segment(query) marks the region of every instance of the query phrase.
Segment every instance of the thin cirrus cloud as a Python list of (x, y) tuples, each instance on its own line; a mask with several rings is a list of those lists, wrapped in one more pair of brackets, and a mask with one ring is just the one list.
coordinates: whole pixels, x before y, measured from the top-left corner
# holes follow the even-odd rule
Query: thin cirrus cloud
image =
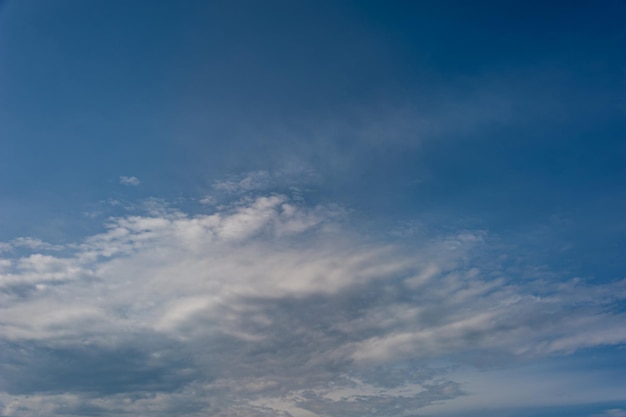
[(500, 250), (485, 231), (471, 230), (430, 236), (415, 240), (388, 240), (355, 232), (347, 211), (332, 206), (312, 205), (286, 194), (258, 192), (253, 196), (236, 194), (231, 201), (203, 214), (191, 214), (163, 205), (160, 210), (111, 218), (103, 231), (60, 249), (42, 243), (25, 245), (34, 252), (12, 256), (3, 252), (0, 280), (1, 298), (0, 330), (2, 349), (0, 382), (2, 415), (23, 416), (45, 413), (52, 415), (199, 415), (334, 415), (355, 416), (373, 412), (388, 416), (413, 416), (421, 409), (467, 395), (464, 387), (439, 361), (473, 366), (477, 362), (529, 360), (567, 355), (585, 348), (624, 344), (624, 313), (614, 307), (626, 298), (626, 283), (586, 284), (579, 279), (545, 280), (541, 274), (519, 277), (495, 256)]
[(131, 176), (121, 176), (119, 179), (120, 184), (127, 186), (139, 186), (141, 182), (137, 177)]

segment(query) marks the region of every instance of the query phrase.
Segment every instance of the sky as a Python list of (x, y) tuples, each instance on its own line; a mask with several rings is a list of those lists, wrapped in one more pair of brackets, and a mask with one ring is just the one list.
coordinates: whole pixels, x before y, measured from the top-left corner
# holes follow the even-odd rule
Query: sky
[(122, 416), (159, 417), (341, 417), (360, 416), (401, 417), (626, 417), (626, 123), (626, 3), (622, 1), (531, 1), (217, 0), (213, 1), (119, 0), (0, 0), (0, 417)]

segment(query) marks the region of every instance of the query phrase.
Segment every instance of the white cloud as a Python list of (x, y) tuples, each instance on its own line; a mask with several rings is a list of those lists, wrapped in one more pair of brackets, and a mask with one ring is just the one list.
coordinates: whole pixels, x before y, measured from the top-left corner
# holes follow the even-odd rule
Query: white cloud
[(153, 200), (145, 214), (111, 218), (106, 230), (72, 246), (75, 251), (62, 257), (37, 253), (2, 259), (0, 274), (0, 343), (4, 353), (2, 377), (4, 414), (19, 416), (45, 412), (52, 415), (134, 413), (164, 416), (178, 408), (178, 415), (208, 414), (213, 415), (358, 415), (374, 411), (390, 416), (409, 416), (421, 407), (461, 395), (459, 385), (428, 369), (427, 360), (446, 357), (471, 364), (471, 351), (487, 355), (531, 358), (572, 352), (582, 348), (626, 343), (623, 314), (611, 307), (626, 299), (626, 282), (589, 286), (578, 280), (551, 283), (526, 275), (523, 287), (490, 257), (487, 235), (481, 231), (433, 237), (411, 245), (383, 242), (353, 232), (343, 221), (346, 212), (325, 206), (310, 207), (278, 193), (237, 200), (208, 214), (190, 215)]
[(58, 251), (63, 249), (65, 247), (62, 245), (52, 244), (35, 238), (29, 237), (19, 237), (8, 242), (0, 242), (0, 252), (9, 252), (13, 251), (17, 249), (26, 249), (32, 251)]
[(254, 172), (250, 172), (243, 176), (239, 176), (224, 180), (218, 180), (213, 183), (213, 188), (219, 191), (224, 191), (230, 193), (239, 193), (257, 190), (261, 190), (266, 189), (275, 183), (272, 179), (272, 174), (266, 171), (256, 171)]
[(128, 186), (139, 186), (141, 181), (136, 177), (132, 176), (122, 176), (119, 178), (120, 184)]
[(209, 195), (207, 195), (199, 200), (200, 203), (204, 205), (213, 205), (216, 203), (216, 199), (213, 197)]
[(0, 258), (0, 272), (4, 272), (8, 270), (12, 265), (12, 261), (9, 259), (4, 259)]
[(612, 417), (626, 417), (626, 410), (618, 408), (613, 408), (615, 409), (609, 409), (604, 412), (601, 416)]

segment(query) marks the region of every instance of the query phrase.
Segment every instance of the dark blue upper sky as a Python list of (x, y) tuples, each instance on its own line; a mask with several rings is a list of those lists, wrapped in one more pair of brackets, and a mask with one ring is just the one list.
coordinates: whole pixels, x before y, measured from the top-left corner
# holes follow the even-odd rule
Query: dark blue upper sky
[(1, 106), (3, 220), (12, 233), (21, 233), (15, 222), (26, 209), (36, 215), (64, 217), (66, 203), (76, 206), (114, 192), (120, 171), (140, 176), (151, 194), (194, 193), (218, 176), (249, 169), (279, 169), (287, 163), (304, 164), (323, 173), (333, 191), (357, 199), (376, 193), (380, 211), (426, 208), (453, 210), (461, 205), (464, 213), (491, 218), (504, 224), (548, 217), (575, 205), (587, 215), (616, 218), (623, 208), (624, 158), (624, 5), (621, 1), (552, 3), (526, 2), (439, 2), (430, 5), (417, 2), (279, 2), (269, 5), (252, 2), (126, 2), (7, 2), (3, 11)]

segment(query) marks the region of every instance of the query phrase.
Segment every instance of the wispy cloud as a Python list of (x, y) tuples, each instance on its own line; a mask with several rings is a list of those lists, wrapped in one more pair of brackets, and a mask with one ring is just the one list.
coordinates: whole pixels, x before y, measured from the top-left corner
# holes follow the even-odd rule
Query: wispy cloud
[(344, 213), (326, 205), (310, 206), (277, 193), (233, 201), (208, 214), (191, 215), (163, 204), (149, 205), (145, 214), (111, 218), (106, 230), (73, 245), (74, 252), (63, 256), (42, 255), (37, 244), (28, 245), (35, 253), (3, 259), (0, 277), (0, 309), (2, 413), (10, 416), (86, 414), (115, 415), (126, 413), (158, 416), (177, 415), (359, 415), (374, 411), (389, 416), (411, 416), (424, 406), (463, 395), (462, 386), (446, 377), (446, 371), (427, 365), (435, 357), (471, 364), (478, 351), (485, 357), (540, 357), (571, 352), (587, 347), (626, 343), (623, 312), (612, 307), (626, 299), (626, 284), (587, 285), (577, 280), (548, 282), (537, 276), (509, 276), (505, 266), (483, 261), (493, 250), (484, 231), (466, 231), (411, 243), (385, 242), (352, 231)]
[(624, 409), (619, 408), (615, 408), (613, 409), (609, 409), (604, 412), (605, 413), (600, 414), (600, 416), (607, 417), (626, 417), (626, 410)]
[(119, 178), (120, 184), (128, 186), (139, 186), (141, 182), (137, 177), (131, 176), (122, 176)]
[(20, 237), (7, 242), (0, 242), (0, 253), (5, 252), (12, 252), (17, 249), (21, 249), (39, 251), (58, 251), (64, 248), (62, 245), (54, 244), (47, 242), (41, 240), (36, 238), (30, 237)]
[(299, 189), (299, 187), (309, 185), (319, 180), (319, 176), (314, 171), (305, 169), (301, 167), (291, 167), (286, 169), (269, 171), (265, 170), (247, 172), (243, 174), (230, 176), (229, 178), (217, 180), (213, 182), (212, 187), (215, 191), (228, 194), (246, 194), (264, 192), (279, 189), (290, 190)]

